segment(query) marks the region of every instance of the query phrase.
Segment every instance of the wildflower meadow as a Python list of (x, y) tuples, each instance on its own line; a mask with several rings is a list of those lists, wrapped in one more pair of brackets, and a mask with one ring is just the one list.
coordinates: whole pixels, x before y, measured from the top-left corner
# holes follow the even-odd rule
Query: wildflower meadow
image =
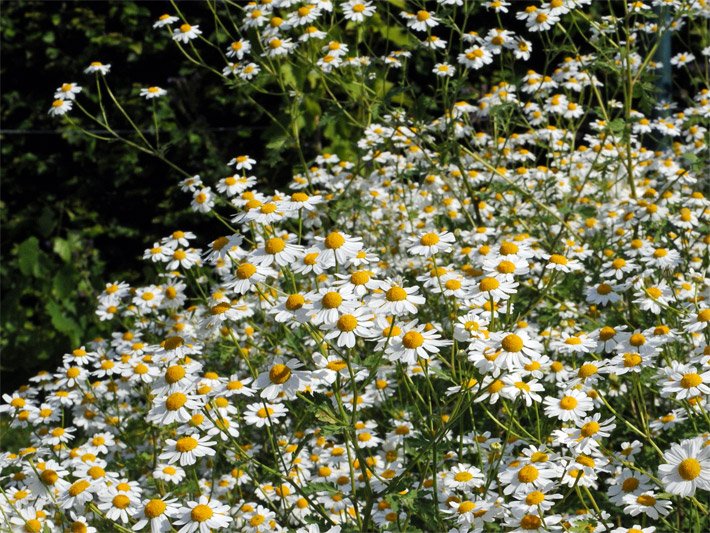
[[(708, 229), (710, 175), (710, 4), (705, 0), (486, 0), (259, 0), (163, 3), (166, 12), (143, 26), (180, 52), (175, 72), (199, 72), (227, 97), (263, 115), (268, 137), (234, 138), (238, 150), (216, 167), (196, 158), (188, 167), (173, 162), (174, 147), (160, 135), (173, 93), (167, 78), (129, 87), (112, 84), (113, 64), (101, 58), (77, 66), (42, 104), (65, 131), (98, 140), (106, 152), (119, 145), (156, 159), (181, 191), (190, 220), (215, 222), (221, 231), (212, 235), (188, 226), (171, 228), (162, 239), (144, 244), (145, 279), (139, 284), (111, 278), (97, 292), (94, 318), (109, 334), (80, 344), (16, 391), (4, 390), (0, 415), (14, 443), (0, 455), (0, 530), (16, 532), (295, 532), (406, 531), (448, 532), (701, 533), (710, 530), (710, 236)], [(255, 154), (266, 154), (262, 142), (290, 179), (276, 184)], [(202, 11), (199, 24), (184, 10)]]

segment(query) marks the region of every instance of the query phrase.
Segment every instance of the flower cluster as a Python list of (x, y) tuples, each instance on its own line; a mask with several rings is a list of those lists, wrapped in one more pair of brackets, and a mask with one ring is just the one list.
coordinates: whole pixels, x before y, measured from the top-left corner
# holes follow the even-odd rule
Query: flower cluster
[[(227, 161), (220, 177), (187, 176), (180, 184), (195, 212), (215, 215), (224, 225), (224, 234), (201, 240), (190, 231), (175, 231), (146, 250), (143, 258), (160, 269), (157, 283), (132, 287), (120, 280), (107, 284), (99, 299), (97, 317), (116, 325), (114, 333), (64, 355), (62, 368), (33, 377), (30, 385), (5, 396), (2, 408), (12, 427), (30, 434), (28, 447), (1, 455), (4, 499), (0, 506), (11, 527), (139, 530), (192, 532), (225, 529), (244, 531), (436, 530), (579, 531), (644, 532), (674, 530), (683, 516), (703, 521), (710, 482), (710, 323), (707, 220), (710, 204), (701, 191), (704, 167), (692, 163), (708, 156), (706, 117), (710, 115), (710, 90), (700, 89), (682, 110), (656, 118), (600, 100), (599, 56), (582, 54), (563, 58), (550, 75), (530, 70), (517, 81), (499, 82), (479, 97), (453, 101), (429, 122), (395, 109), (364, 126), (353, 161), (324, 152), (295, 174), (287, 192), (259, 189), (258, 162), (244, 153)], [(327, 39), (315, 24), (337, 12), (350, 24), (366, 24), (380, 14), (380, 3), (351, 1), (302, 4), (290, 1), (249, 3), (241, 27), (260, 37), (232, 42), (225, 74), (250, 79), (277, 59)], [(482, 68), (504, 53), (525, 61), (533, 50), (530, 41), (507, 30), (462, 34), (460, 52), (432, 33), (461, 2), (440, 0), (438, 11), (401, 12), (402, 25), (424, 41), (376, 60), (395, 69), (420, 46), (442, 55), (433, 72), (437, 79)], [(567, 16), (581, 16), (585, 1), (555, 0), (515, 13), (529, 33), (547, 32)], [(332, 40), (315, 50), (317, 67), (327, 73), (347, 65), (365, 68), (376, 59), (354, 53), (356, 45)], [(630, 76), (641, 75), (644, 62), (626, 51), (613, 58)], [(170, 33), (181, 47), (201, 37), (202, 31), (185, 23)], [(702, 7), (694, 2), (661, 2), (676, 11), (678, 24)], [(610, 39), (612, 21), (591, 22), (598, 40)], [(492, 13), (507, 13), (513, 3), (499, 0), (484, 4)], [(648, 148), (651, 134), (669, 139), (669, 150)], [(166, 15), (154, 25), (169, 28), (180, 19)], [(69, 103), (78, 90), (68, 85), (59, 91)], [(637, 1), (628, 6), (632, 14), (648, 7)], [(633, 31), (653, 33), (650, 21)]]

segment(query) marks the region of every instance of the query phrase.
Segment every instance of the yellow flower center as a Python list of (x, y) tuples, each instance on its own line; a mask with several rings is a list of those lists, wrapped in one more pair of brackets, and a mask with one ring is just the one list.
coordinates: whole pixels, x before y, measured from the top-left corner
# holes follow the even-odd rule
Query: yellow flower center
[(342, 360), (332, 360), (334, 361), (329, 361), (326, 366), (329, 369), (333, 371), (338, 372), (346, 368), (347, 364)]
[(165, 373), (164, 378), (167, 384), (173, 384), (179, 381), (185, 376), (186, 372), (183, 366), (175, 365), (168, 368)]
[(337, 324), (338, 329), (344, 332), (350, 332), (354, 330), (357, 326), (358, 322), (356, 317), (350, 314), (344, 314), (338, 319)]
[(194, 437), (189, 436), (187, 437), (183, 437), (177, 440), (175, 446), (176, 451), (181, 453), (185, 453), (193, 450), (198, 446), (198, 442)]
[(187, 396), (180, 392), (175, 392), (167, 397), (165, 404), (166, 409), (170, 411), (176, 411), (183, 407), (187, 400)]
[(271, 238), (266, 241), (265, 246), (265, 251), (269, 254), (273, 255), (279, 253), (285, 249), (286, 245), (285, 241), (280, 238)]
[(471, 480), (474, 476), (469, 472), (465, 471), (457, 472), (454, 476), (454, 480), (458, 482), (467, 482)]
[(637, 503), (644, 506), (654, 506), (656, 503), (656, 498), (650, 495), (644, 494), (643, 494), (637, 497)]
[(127, 508), (130, 504), (130, 498), (123, 494), (118, 494), (113, 498), (112, 502), (113, 506), (119, 509), (123, 509)]
[(459, 504), (458, 511), (461, 514), (467, 513), (473, 510), (476, 506), (477, 505), (473, 502), (468, 500), (465, 500)]
[(244, 263), (237, 268), (236, 273), (238, 279), (245, 280), (250, 278), (256, 273), (257, 269), (253, 264), (248, 263)]
[(549, 260), (550, 260), (551, 263), (561, 265), (567, 265), (569, 260), (565, 257), (561, 255), (556, 254), (552, 254)]
[(520, 521), (520, 528), (527, 530), (535, 530), (539, 529), (542, 524), (541, 520), (538, 516), (530, 514), (526, 514)]
[(328, 234), (325, 240), (325, 247), (329, 249), (337, 249), (341, 247), (345, 244), (345, 239), (341, 233), (337, 232), (332, 232)]
[(59, 477), (56, 471), (50, 469), (46, 469), (40, 474), (40, 478), (42, 482), (46, 485), (53, 485), (58, 481)]
[(639, 479), (633, 477), (629, 477), (623, 481), (622, 486), (622, 491), (626, 493), (632, 492), (636, 490), (640, 484)]
[(668, 252), (667, 250), (663, 248), (659, 248), (654, 251), (653, 256), (655, 258), (663, 258), (663, 257), (667, 256)]
[(624, 367), (628, 368), (635, 367), (641, 364), (643, 360), (641, 356), (635, 353), (625, 353), (623, 356), (623, 361)]
[(87, 480), (79, 480), (70, 486), (68, 491), (71, 497), (75, 497), (82, 493), (88, 488), (89, 488), (90, 484)]
[(519, 247), (516, 244), (506, 241), (501, 244), (499, 251), (500, 255), (511, 255), (515, 254), (519, 251)]
[(298, 309), (302, 308), (305, 303), (305, 298), (300, 294), (292, 294), (287, 297), (285, 302), (285, 306), (287, 310), (292, 311), (298, 310)]
[(439, 236), (435, 233), (431, 232), (422, 236), (419, 243), (423, 246), (432, 246), (438, 243), (440, 240)]
[(545, 497), (543, 493), (539, 491), (533, 491), (526, 496), (525, 501), (527, 505), (538, 505), (544, 501)]
[(402, 288), (397, 286), (392, 286), (386, 293), (386, 299), (391, 302), (398, 301), (402, 301), (406, 299), (407, 295), (406, 291)]
[(691, 388), (696, 387), (703, 383), (702, 377), (696, 373), (687, 373), (689, 374), (684, 374), (680, 381), (681, 386), (686, 389), (690, 389)]
[(322, 299), (322, 304), (324, 308), (329, 309), (334, 309), (340, 306), (343, 300), (342, 296), (338, 292), (330, 291), (325, 294)]
[(317, 259), (320, 253), (316, 252), (311, 252), (313, 253), (309, 253), (304, 256), (304, 264), (311, 266), (315, 265), (317, 263)]
[(350, 277), (350, 281), (355, 285), (364, 285), (369, 282), (371, 277), (369, 271), (357, 271), (352, 273)]
[(229, 303), (225, 302), (220, 302), (214, 306), (210, 309), (210, 313), (213, 315), (218, 315), (226, 313), (227, 311), (231, 309), (231, 305)]
[(403, 336), (402, 343), (405, 348), (410, 349), (415, 349), (423, 345), (424, 341), (424, 337), (420, 333), (416, 331), (409, 331)]
[(560, 400), (559, 405), (563, 410), (572, 410), (579, 404), (576, 398), (572, 396), (565, 396)]
[(480, 281), (479, 286), (480, 291), (484, 292), (488, 292), (496, 289), (500, 286), (500, 282), (496, 279), (491, 277), (487, 277)]
[(281, 364), (276, 364), (270, 369), (269, 374), (269, 378), (272, 383), (280, 385), (288, 381), (291, 375), (291, 370), (288, 366)]
[(417, 20), (421, 22), (425, 21), (429, 19), (431, 15), (428, 12), (424, 10), (419, 10), (416, 15)]
[(699, 461), (693, 458), (687, 458), (680, 462), (678, 466), (678, 472), (681, 477), (685, 480), (689, 481), (694, 479), (698, 477), (701, 473), (701, 465)]
[(152, 519), (157, 517), (163, 514), (167, 507), (164, 501), (157, 499), (151, 499), (145, 506), (144, 510), (144, 514), (146, 518)]
[(532, 465), (526, 465), (520, 469), (517, 476), (519, 481), (522, 483), (531, 483), (535, 481), (539, 476), (539, 472), (537, 468)]
[(656, 287), (650, 287), (646, 289), (646, 293), (654, 299), (659, 299), (662, 295), (662, 291)]
[(503, 260), (497, 265), (496, 269), (499, 273), (510, 274), (515, 272), (515, 265), (512, 261)]
[(504, 337), (501, 343), (502, 348), (507, 352), (520, 352), (524, 345), (522, 338), (515, 334), (509, 334), (505, 337)]
[(630, 337), (629, 342), (631, 346), (638, 347), (643, 345), (647, 342), (646, 341), (645, 337), (641, 334), (639, 333), (635, 333)]
[(209, 520), (214, 514), (212, 509), (208, 505), (200, 504), (193, 508), (190, 514), (193, 521), (198, 522), (203, 522)]

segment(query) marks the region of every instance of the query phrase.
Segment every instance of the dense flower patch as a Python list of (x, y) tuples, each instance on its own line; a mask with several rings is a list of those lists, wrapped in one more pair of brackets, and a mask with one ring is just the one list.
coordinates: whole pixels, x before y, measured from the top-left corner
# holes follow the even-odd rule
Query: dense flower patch
[[(432, 121), (423, 121), (395, 106), (363, 127), (352, 161), (324, 152), (295, 174), (287, 192), (260, 188), (259, 162), (245, 153), (225, 162), (227, 177), (186, 176), (180, 184), (196, 211), (222, 220), (226, 232), (203, 240), (184, 228), (147, 248), (144, 258), (160, 269), (160, 282), (139, 287), (111, 281), (99, 297), (97, 316), (116, 325), (111, 338), (95, 340), (64, 356), (64, 367), (36, 376), (28, 387), (4, 396), (4, 415), (31, 436), (27, 447), (3, 454), (3, 514), (9, 527), (20, 529), (199, 531), (223, 529), (250, 531), (426, 530), (431, 531), (700, 531), (706, 525), (710, 484), (710, 308), (708, 304), (708, 202), (703, 194), (710, 93), (705, 87), (692, 94), (682, 110), (653, 119), (632, 108), (633, 84), (624, 103), (602, 97), (598, 55), (565, 56), (548, 75), (530, 71), (516, 83), (501, 81), (477, 99), (451, 100)], [(402, 25), (422, 39), (415, 47), (375, 57), (348, 53), (357, 45), (330, 41), (315, 24), (336, 14), (350, 24), (364, 23), (380, 11), (378, 2), (264, 2), (246, 7), (240, 27), (246, 36), (227, 47), (225, 74), (248, 80), (268, 72), (274, 58), (295, 54), (316, 40), (314, 68), (326, 73), (343, 69), (394, 68), (413, 53), (435, 52), (434, 76), (442, 83), (498, 60), (527, 61), (533, 43), (507, 30), (461, 34), (460, 52), (433, 34), (439, 25), (454, 25), (456, 1), (440, 1), (436, 11), (401, 12)], [(590, 2), (558, 0), (522, 9), (500, 0), (484, 4), (496, 14), (514, 10), (529, 33), (550, 31)], [(592, 23), (597, 41), (616, 43), (613, 60), (637, 82), (651, 59), (614, 38), (612, 18)], [(634, 1), (622, 21), (631, 35), (653, 32), (650, 6)], [(166, 14), (154, 26), (171, 28), (176, 42), (189, 46), (202, 35), (201, 29)], [(659, 2), (670, 8), (669, 24), (682, 25), (688, 16), (707, 16), (707, 9), (696, 2)], [(73, 112), (82, 90), (74, 83), (58, 88), (52, 114)], [(653, 151), (646, 142), (651, 134), (673, 140), (668, 149)], [(139, 92), (146, 100), (165, 96), (167, 91), (154, 85)], [(110, 66), (97, 63), (87, 69), (101, 83)], [(689, 52), (672, 60), (680, 68), (692, 60)], [(259, 40), (245, 37), (256, 27)]]

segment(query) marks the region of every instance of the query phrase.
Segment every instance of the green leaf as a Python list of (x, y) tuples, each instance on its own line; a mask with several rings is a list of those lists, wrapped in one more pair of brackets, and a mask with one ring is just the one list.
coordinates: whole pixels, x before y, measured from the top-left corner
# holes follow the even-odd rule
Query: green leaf
[(19, 267), (22, 274), (27, 276), (32, 275), (36, 277), (40, 276), (40, 269), (39, 260), (40, 252), (38, 239), (33, 236), (27, 239), (18, 246), (17, 250)]
[(623, 132), (625, 125), (625, 121), (620, 118), (616, 118), (618, 119), (614, 119), (610, 124), (609, 122), (609, 127), (610, 131), (616, 134)]
[(78, 345), (80, 342), (81, 327), (71, 317), (67, 316), (65, 312), (59, 304), (53, 301), (51, 301), (46, 304), (45, 308), (50, 317), (52, 325), (56, 330), (66, 335), (70, 338), (73, 345)]
[(56, 273), (52, 281), (52, 289), (57, 298), (68, 302), (68, 299), (76, 288), (74, 281), (73, 270), (70, 265), (66, 265)]
[(53, 251), (66, 263), (70, 262), (72, 253), (70, 244), (67, 240), (60, 238), (56, 238), (53, 243)]

